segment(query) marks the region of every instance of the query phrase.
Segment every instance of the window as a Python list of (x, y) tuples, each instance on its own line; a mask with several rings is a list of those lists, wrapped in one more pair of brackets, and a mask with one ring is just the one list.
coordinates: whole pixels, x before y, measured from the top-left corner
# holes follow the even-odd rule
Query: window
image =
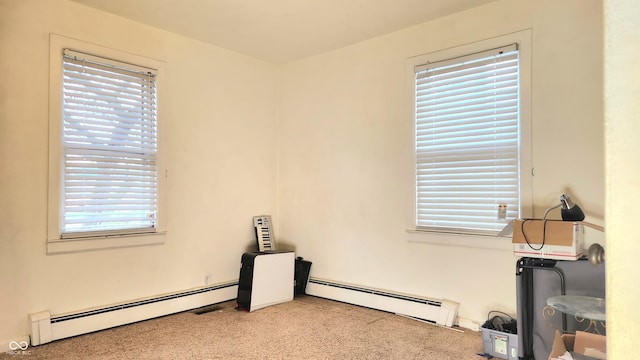
[[(51, 96), (51, 103), (59, 102), (59, 113), (51, 116), (51, 124), (55, 124), (52, 138), (54, 151), (50, 163), (50, 182), (58, 185), (59, 192), (52, 192), (49, 199), (58, 205), (57, 209), (50, 207), (50, 223), (49, 240), (82, 239), (103, 239), (111, 237), (130, 237), (119, 244), (124, 246), (138, 245), (133, 236), (159, 233), (161, 175), (160, 177), (157, 81), (159, 69), (143, 65), (136, 65), (125, 55), (126, 61), (62, 46), (54, 52), (52, 45), (52, 57), (57, 56), (59, 61), (51, 62), (61, 67), (56, 73), (60, 80), (52, 78), (52, 88), (59, 86), (59, 90)], [(57, 211), (57, 224), (51, 224), (52, 213)]]
[(527, 151), (528, 142), (522, 134), (528, 134), (528, 116), (523, 120), (521, 69), (519, 44), (514, 44), (464, 53), (464, 49), (457, 49), (444, 54), (432, 54), (415, 63), (413, 80), (415, 139), (415, 229), (438, 232), (486, 235), (496, 235), (504, 228), (509, 220), (522, 216), (529, 204), (526, 197), (530, 174)]
[(62, 169), (63, 183), (61, 229), (62, 237), (73, 237), (110, 232), (154, 232), (157, 213), (157, 106), (155, 80), (156, 70), (140, 68), (127, 64), (65, 49), (63, 53), (63, 123), (62, 128), (63, 164)]

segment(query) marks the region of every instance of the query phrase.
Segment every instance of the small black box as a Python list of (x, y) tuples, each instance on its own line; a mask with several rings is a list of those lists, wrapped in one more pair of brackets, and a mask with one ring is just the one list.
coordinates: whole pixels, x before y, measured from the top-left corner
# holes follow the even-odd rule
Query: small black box
[(303, 259), (302, 257), (297, 257), (295, 261), (295, 269), (294, 273), (295, 283), (295, 287), (294, 296), (302, 295), (306, 294), (306, 286), (309, 278), (310, 270), (312, 263)]

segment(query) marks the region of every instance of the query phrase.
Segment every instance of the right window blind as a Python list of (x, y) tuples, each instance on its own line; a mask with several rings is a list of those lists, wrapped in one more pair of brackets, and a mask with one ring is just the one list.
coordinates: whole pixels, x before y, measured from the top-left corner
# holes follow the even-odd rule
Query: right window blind
[(519, 217), (520, 208), (519, 153), (519, 56), (517, 44), (456, 58), (415, 66), (416, 228), (424, 230), (495, 235), (506, 225), (507, 220)]

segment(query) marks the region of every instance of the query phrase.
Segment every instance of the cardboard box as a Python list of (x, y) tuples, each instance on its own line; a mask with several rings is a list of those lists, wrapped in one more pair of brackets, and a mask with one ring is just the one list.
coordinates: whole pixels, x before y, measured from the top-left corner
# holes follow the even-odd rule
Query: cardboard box
[[(543, 220), (535, 219), (517, 219), (514, 224), (512, 241), (514, 248), (514, 254), (518, 256), (524, 257), (545, 258), (559, 260), (576, 260), (583, 256), (584, 230), (584, 225), (580, 222), (575, 222), (555, 220), (546, 220), (546, 227), (543, 226)], [(545, 240), (543, 246), (543, 228), (544, 228)]]
[(587, 357), (590, 359), (606, 360), (606, 336), (579, 331), (577, 331), (575, 335), (571, 334), (565, 334), (561, 335), (560, 331), (556, 331), (554, 343), (548, 360), (571, 359), (574, 357), (566, 352), (573, 352)]

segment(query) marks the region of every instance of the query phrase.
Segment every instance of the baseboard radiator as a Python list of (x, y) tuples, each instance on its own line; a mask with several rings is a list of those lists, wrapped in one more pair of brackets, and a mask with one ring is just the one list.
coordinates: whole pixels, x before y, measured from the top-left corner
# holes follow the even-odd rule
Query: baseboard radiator
[(434, 323), (440, 325), (449, 327), (453, 326), (457, 316), (458, 303), (448, 300), (435, 300), (422, 297), (395, 293), (382, 290), (368, 288), (325, 280), (315, 278), (311, 277), (308, 282), (306, 290), (307, 294), (375, 309), (412, 317)]
[(118, 326), (193, 309), (237, 298), (238, 281), (214, 285), (195, 289), (148, 298), (93, 309), (58, 315), (52, 315), (47, 311), (29, 314), (30, 326), (30, 341), (33, 346), (47, 343), (53, 341)]

